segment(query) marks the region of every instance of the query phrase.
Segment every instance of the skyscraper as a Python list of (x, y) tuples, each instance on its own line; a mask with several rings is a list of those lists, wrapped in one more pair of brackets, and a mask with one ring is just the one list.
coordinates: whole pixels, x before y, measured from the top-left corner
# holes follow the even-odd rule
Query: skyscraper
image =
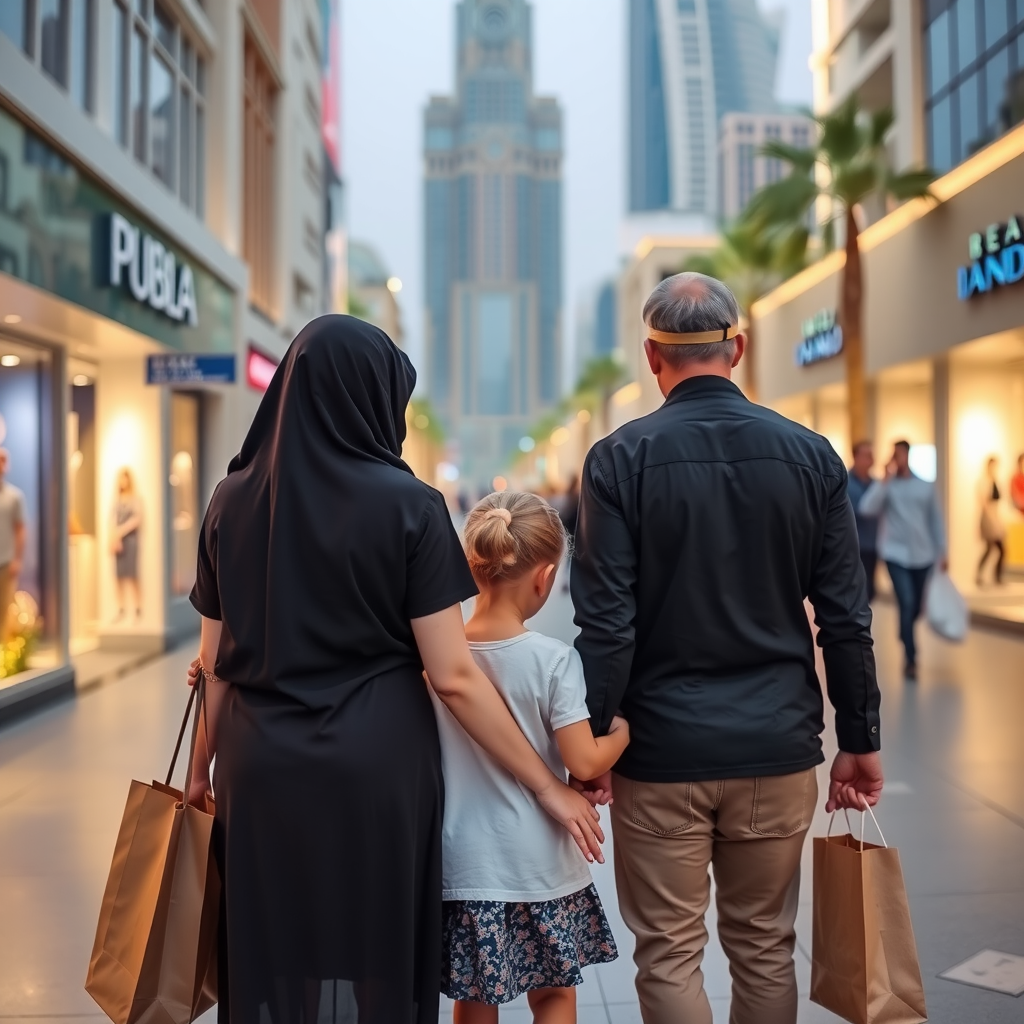
[(629, 0), (629, 129), (628, 206), (630, 214), (663, 211), (712, 216), (716, 215), (717, 141), (719, 119), (728, 112), (775, 113), (774, 85), (779, 29), (757, 9), (756, 0)]
[(501, 471), (526, 428), (560, 397), (561, 333), (561, 189), (562, 113), (555, 99), (533, 96), (532, 82), (531, 7), (525, 0), (462, 0), (457, 4), (456, 91), (453, 97), (432, 97), (424, 115), (426, 329), (429, 395), (452, 440), (458, 443), (464, 478), (483, 483)]

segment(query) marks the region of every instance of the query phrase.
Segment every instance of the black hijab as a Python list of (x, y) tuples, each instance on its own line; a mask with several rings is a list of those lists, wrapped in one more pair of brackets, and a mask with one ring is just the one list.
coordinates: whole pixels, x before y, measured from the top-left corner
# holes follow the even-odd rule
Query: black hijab
[(332, 314), (313, 319), (296, 337), (274, 375), (238, 455), (229, 463), (228, 474), (254, 469), (282, 483), (286, 480), (303, 481), (301, 469), (307, 455), (361, 459), (382, 462), (410, 472), (400, 455), (406, 432), (405, 412), (416, 382), (416, 373), (409, 359), (381, 329), (354, 317)]

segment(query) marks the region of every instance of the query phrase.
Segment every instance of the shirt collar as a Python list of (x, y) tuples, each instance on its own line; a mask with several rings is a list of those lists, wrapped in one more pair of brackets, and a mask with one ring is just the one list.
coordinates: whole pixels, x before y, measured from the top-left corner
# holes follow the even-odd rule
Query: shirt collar
[(703, 374), (688, 378), (674, 387), (667, 397), (665, 404), (672, 404), (710, 394), (731, 395), (745, 400), (745, 396), (737, 385), (727, 378), (713, 374)]

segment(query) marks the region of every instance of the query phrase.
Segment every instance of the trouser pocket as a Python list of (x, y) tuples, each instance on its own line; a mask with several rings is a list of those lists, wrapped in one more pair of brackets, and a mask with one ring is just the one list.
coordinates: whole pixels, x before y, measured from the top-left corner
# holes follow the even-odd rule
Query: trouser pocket
[[(693, 783), (651, 783), (628, 780), (629, 793), (627, 798), (632, 822), (638, 826), (655, 834), (667, 836), (678, 834), (692, 828), (694, 821), (692, 802)], [(622, 785), (617, 779), (616, 785)]]
[(814, 768), (802, 772), (784, 775), (759, 777), (755, 779), (751, 825), (751, 831), (758, 835), (768, 837), (787, 837), (805, 830), (810, 826), (817, 797), (817, 782)]

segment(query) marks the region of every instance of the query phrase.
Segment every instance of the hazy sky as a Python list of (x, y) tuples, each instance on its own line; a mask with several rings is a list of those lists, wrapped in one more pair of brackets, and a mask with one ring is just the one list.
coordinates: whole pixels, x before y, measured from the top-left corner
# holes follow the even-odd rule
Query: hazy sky
[[(342, 0), (343, 157), (349, 236), (372, 244), (404, 286), (399, 296), (409, 351), (419, 364), (422, 345), (422, 228), (421, 117), (428, 95), (453, 91), (454, 0)], [(618, 267), (618, 227), (624, 208), (624, 0), (534, 0), (534, 68), (536, 92), (556, 96), (563, 106), (565, 121), (564, 205), (564, 337), (571, 350), (577, 297)], [(807, 64), (811, 47), (810, 0), (757, 0), (764, 10), (785, 9), (786, 15), (776, 96), (785, 103), (811, 105), (811, 79)]]

